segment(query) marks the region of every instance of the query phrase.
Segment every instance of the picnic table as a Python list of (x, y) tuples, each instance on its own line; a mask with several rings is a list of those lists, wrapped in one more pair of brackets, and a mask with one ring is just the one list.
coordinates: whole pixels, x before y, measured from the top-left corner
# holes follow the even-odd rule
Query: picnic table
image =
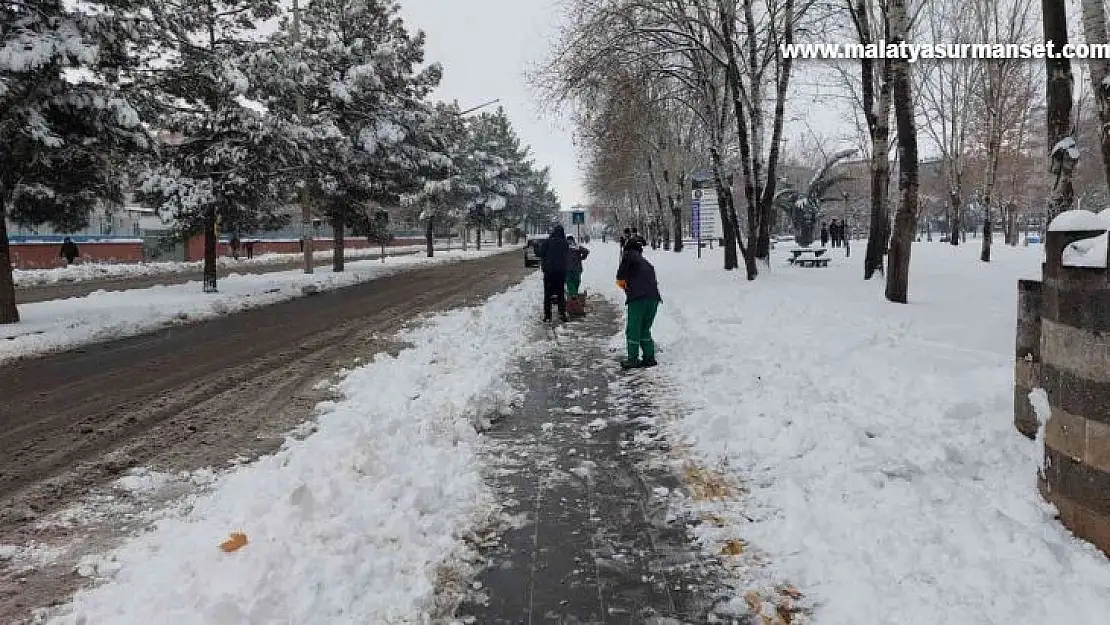
[(830, 258), (824, 255), (828, 248), (797, 248), (790, 250), (791, 258), (787, 261), (792, 265), (807, 267), (825, 267), (828, 265)]

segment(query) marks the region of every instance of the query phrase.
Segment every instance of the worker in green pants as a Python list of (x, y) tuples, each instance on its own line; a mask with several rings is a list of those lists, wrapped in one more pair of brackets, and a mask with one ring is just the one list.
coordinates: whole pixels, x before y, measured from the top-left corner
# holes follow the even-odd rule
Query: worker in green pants
[(654, 267), (642, 256), (643, 246), (635, 240), (626, 244), (625, 251), (617, 275), (617, 283), (626, 292), (627, 318), (626, 325), (627, 359), (620, 362), (623, 369), (651, 367), (657, 365), (654, 340), (651, 335), (651, 330), (661, 299)]
[(588, 249), (575, 241), (574, 237), (568, 235), (567, 240), (569, 248), (568, 259), (568, 265), (566, 275), (566, 288), (568, 298), (578, 298), (583, 270), (583, 262), (590, 253)]

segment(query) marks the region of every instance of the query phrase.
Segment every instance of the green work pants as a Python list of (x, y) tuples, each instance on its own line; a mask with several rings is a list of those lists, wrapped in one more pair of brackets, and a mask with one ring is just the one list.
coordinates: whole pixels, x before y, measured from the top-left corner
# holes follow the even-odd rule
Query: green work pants
[(582, 271), (568, 271), (566, 275), (566, 286), (568, 297), (574, 297), (578, 296), (581, 283)]
[(659, 302), (652, 299), (639, 299), (628, 302), (627, 308), (626, 336), (628, 357), (629, 361), (637, 361), (642, 351), (644, 360), (655, 359), (655, 346), (651, 333), (651, 328), (659, 306)]

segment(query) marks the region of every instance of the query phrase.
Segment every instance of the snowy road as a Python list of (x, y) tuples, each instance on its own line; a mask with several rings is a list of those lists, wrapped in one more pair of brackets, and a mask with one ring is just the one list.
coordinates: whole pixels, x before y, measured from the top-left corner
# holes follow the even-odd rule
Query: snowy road
[[(422, 314), (473, 303), (518, 282), (527, 273), (516, 252), (467, 262), (421, 269), (310, 297), (276, 304), (190, 326), (170, 328), (142, 336), (39, 359), (10, 363), (0, 379), (0, 421), (6, 425), (0, 444), (0, 544), (64, 543), (68, 529), (41, 525), (39, 521), (135, 466), (152, 466), (165, 471), (193, 470), (275, 450), (291, 428), (304, 421), (318, 402), (328, 398), (316, 383), (357, 357), (398, 348), (390, 337), (408, 321)], [(0, 623), (27, 616), (28, 609), (65, 599), (79, 582), (71, 563), (29, 572), (0, 571)], [(105, 536), (81, 536), (85, 540), (111, 540), (118, 527), (109, 527)]]

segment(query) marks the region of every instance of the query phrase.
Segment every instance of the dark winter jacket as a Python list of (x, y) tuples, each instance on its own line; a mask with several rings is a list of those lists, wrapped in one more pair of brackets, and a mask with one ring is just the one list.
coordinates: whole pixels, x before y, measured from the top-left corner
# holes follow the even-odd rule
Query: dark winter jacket
[(589, 250), (583, 246), (577, 245), (569, 248), (568, 259), (567, 272), (583, 272), (583, 261), (589, 256)]
[(626, 294), (628, 302), (645, 299), (653, 300), (658, 302), (662, 301), (654, 268), (634, 246), (625, 252), (617, 273), (617, 280), (626, 282)]
[(542, 260), (542, 271), (546, 274), (561, 274), (566, 272), (569, 259), (569, 248), (564, 231), (561, 227), (557, 227), (545, 241), (539, 246), (538, 255)]
[(60, 256), (70, 260), (76, 258), (80, 255), (78, 246), (72, 241), (65, 241), (61, 247)]

